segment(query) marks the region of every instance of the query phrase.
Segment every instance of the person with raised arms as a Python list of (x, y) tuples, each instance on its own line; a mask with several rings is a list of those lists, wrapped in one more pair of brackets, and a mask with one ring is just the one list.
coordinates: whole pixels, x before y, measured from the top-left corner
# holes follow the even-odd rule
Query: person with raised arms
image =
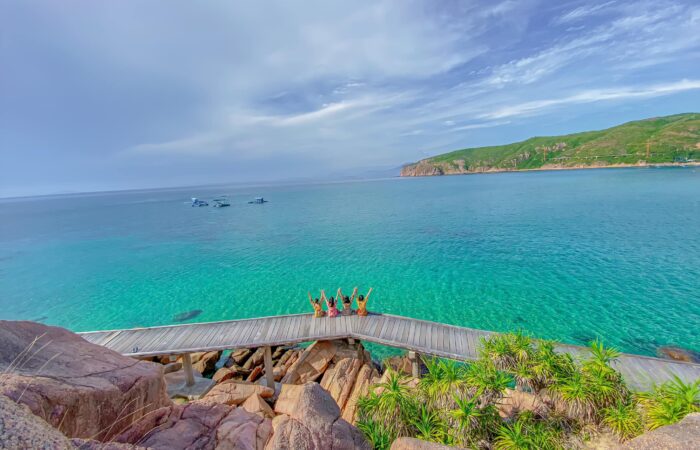
[(309, 300), (314, 310), (314, 317), (317, 318), (323, 317), (325, 315), (325, 311), (323, 310), (321, 302), (318, 298), (314, 299), (312, 297), (309, 291), (308, 294)]
[(371, 286), (366, 296), (360, 294), (358, 298), (357, 299), (358, 308), (357, 309), (357, 314), (360, 316), (366, 316), (369, 314), (366, 308), (366, 304), (370, 296), (373, 289)]
[(328, 317), (337, 317), (339, 313), (339, 312), (336, 306), (336, 299), (332, 296), (329, 298), (326, 297), (325, 290), (321, 290), (321, 299), (324, 300), (327, 306), (328, 311), (327, 313)]
[(349, 297), (342, 294), (342, 289), (338, 287), (337, 298), (342, 300), (343, 308), (340, 313), (345, 316), (352, 315), (353, 313), (352, 307), (352, 303), (356, 296), (358, 288), (355, 287), (351, 296)]

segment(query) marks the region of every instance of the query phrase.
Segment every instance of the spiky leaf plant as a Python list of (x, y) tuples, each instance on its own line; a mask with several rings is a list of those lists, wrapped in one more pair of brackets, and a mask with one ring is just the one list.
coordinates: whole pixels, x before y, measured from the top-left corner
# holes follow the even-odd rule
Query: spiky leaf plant
[(636, 397), (642, 407), (645, 425), (648, 429), (652, 430), (662, 426), (673, 424), (681, 420), (688, 414), (694, 412), (700, 412), (700, 379), (693, 382), (686, 383), (678, 377), (674, 375), (674, 379), (661, 385), (657, 385), (649, 392), (639, 393)]
[(445, 423), (441, 418), (437, 411), (433, 411), (427, 405), (421, 405), (420, 409), (417, 416), (413, 418), (412, 423), (416, 431), (415, 437), (422, 440), (433, 442), (445, 443), (447, 434), (447, 427)]
[(371, 444), (374, 450), (386, 450), (390, 449), (392, 442), (395, 440), (396, 436), (393, 432), (380, 422), (369, 419), (366, 419), (357, 421), (357, 426)]
[(642, 417), (637, 409), (636, 403), (632, 402), (625, 403), (621, 401), (603, 410), (603, 422), (618, 438), (622, 442), (632, 438), (642, 433), (643, 431)]

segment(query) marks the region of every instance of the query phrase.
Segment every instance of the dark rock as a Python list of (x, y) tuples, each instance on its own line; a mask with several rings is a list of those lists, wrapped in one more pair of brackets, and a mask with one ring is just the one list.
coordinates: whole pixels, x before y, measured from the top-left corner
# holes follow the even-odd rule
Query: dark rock
[(657, 355), (662, 358), (667, 359), (678, 361), (688, 362), (695, 363), (700, 363), (700, 353), (690, 350), (683, 349), (678, 347), (670, 346), (665, 346), (657, 348)]
[(193, 310), (186, 312), (185, 312), (178, 314), (173, 317), (173, 321), (180, 322), (188, 320), (196, 317), (200, 315), (203, 311), (198, 309), (194, 310)]

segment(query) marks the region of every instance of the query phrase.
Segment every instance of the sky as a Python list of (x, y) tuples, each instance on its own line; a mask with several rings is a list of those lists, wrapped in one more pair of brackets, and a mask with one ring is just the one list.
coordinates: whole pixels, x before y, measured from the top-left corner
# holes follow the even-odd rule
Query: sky
[(700, 3), (694, 0), (610, 1), (465, 0), (329, 1), (197, 1), (174, 0), (66, 1), (0, 0), (0, 196), (7, 196), (206, 184), (337, 178), (381, 173), (419, 159), (454, 149), (514, 142), (536, 135), (552, 135), (603, 128), (645, 117), (700, 111)]

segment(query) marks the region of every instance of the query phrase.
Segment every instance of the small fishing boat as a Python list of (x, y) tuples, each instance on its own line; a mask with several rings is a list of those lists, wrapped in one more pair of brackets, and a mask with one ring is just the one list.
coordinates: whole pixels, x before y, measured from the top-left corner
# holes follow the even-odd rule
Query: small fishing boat
[(213, 207), (218, 208), (225, 207), (229, 207), (230, 205), (230, 203), (225, 199), (221, 198), (219, 199), (213, 199)]
[(268, 202), (267, 200), (266, 200), (262, 197), (256, 197), (255, 199), (248, 202), (250, 204), (262, 204)]
[(199, 207), (208, 206), (208, 202), (201, 200), (197, 198), (192, 198), (192, 202), (191, 206), (194, 207)]

